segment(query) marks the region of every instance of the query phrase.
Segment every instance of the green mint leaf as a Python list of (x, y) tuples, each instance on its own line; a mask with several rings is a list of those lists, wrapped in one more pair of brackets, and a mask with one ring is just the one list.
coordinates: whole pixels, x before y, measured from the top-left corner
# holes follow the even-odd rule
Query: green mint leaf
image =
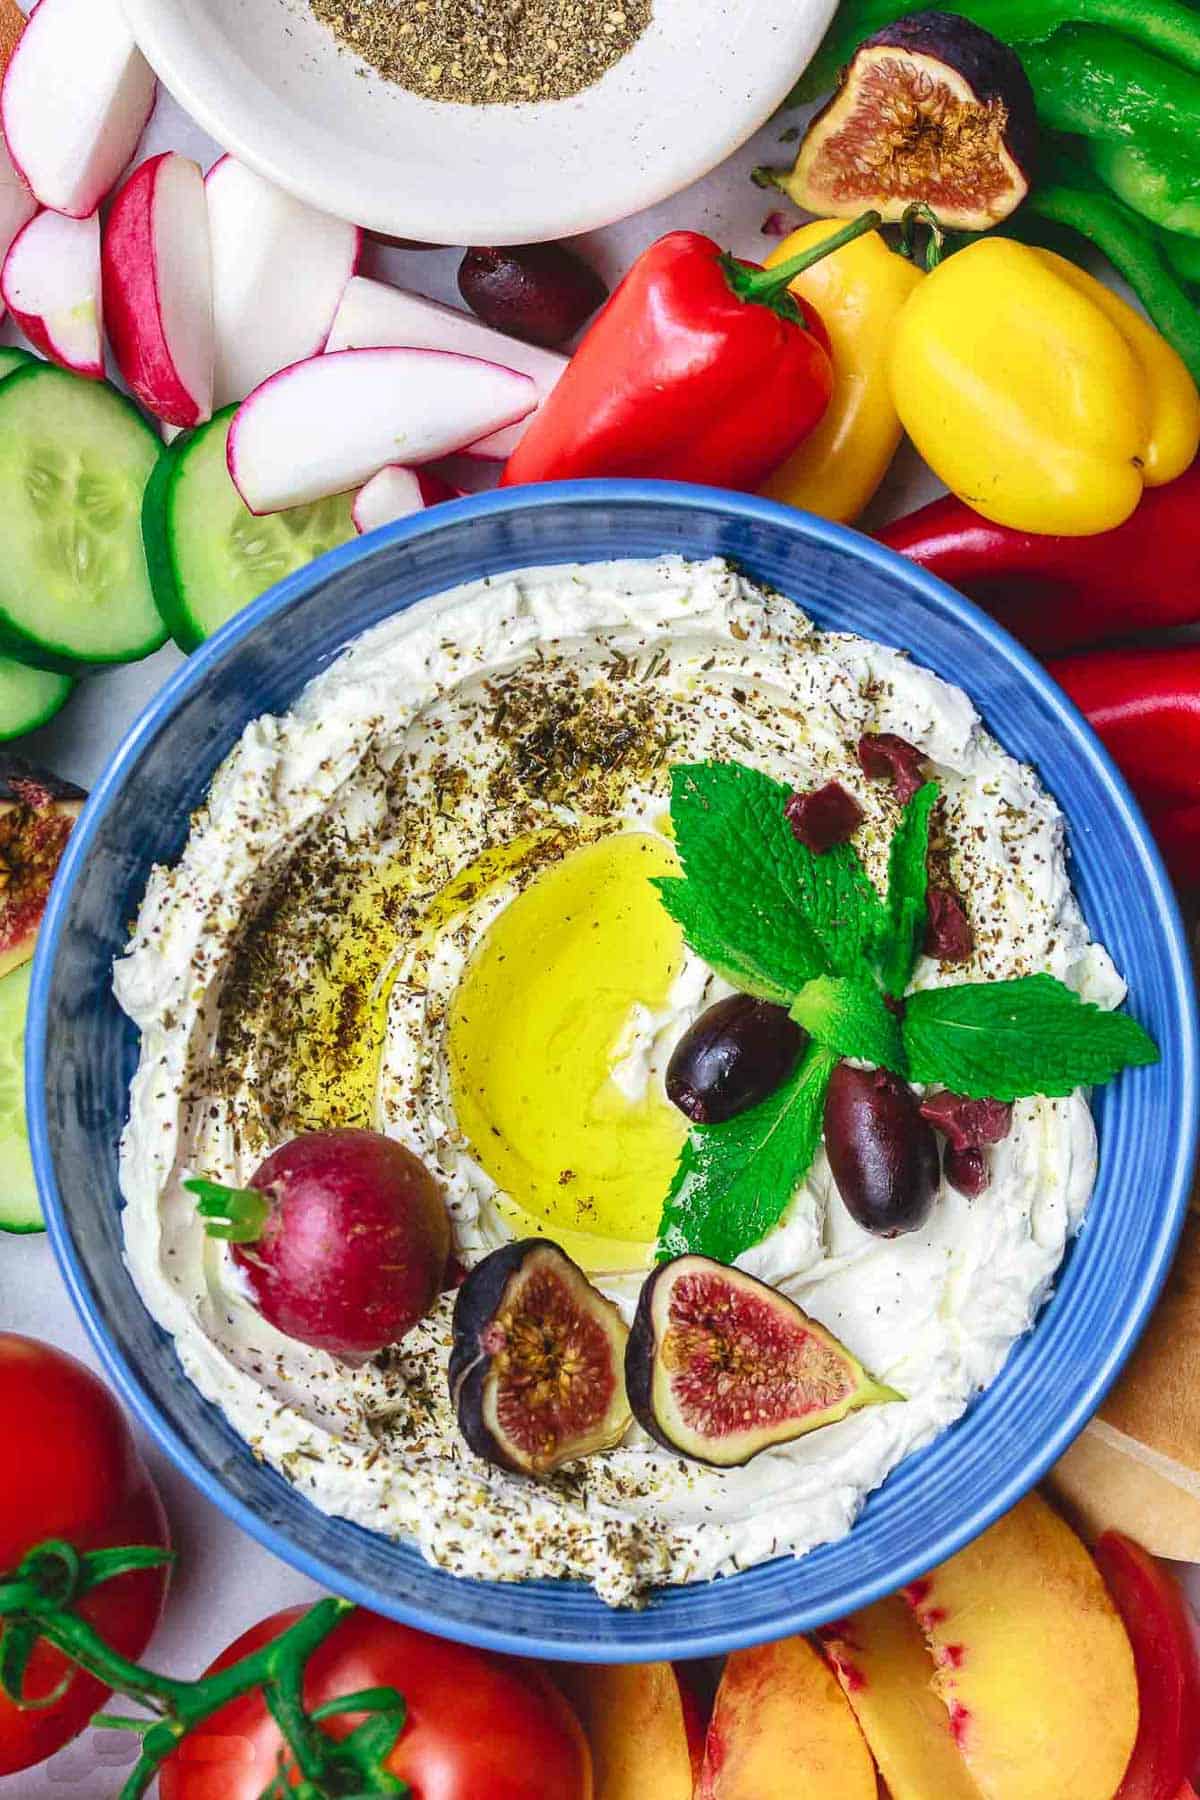
[(814, 1042), (791, 1079), (759, 1105), (718, 1126), (694, 1127), (683, 1149), (659, 1227), (660, 1259), (692, 1251), (729, 1263), (764, 1236), (782, 1218), (798, 1185), (807, 1173), (821, 1141), (825, 1093), (837, 1056)]
[(927, 861), (931, 817), (940, 792), (937, 782), (929, 781), (909, 799), (890, 845), (886, 910), (886, 929), (876, 950), (879, 973), (887, 992), (897, 999), (905, 994), (921, 951), (927, 919)]
[(1041, 973), (1027, 978), (989, 983), (971, 983), (918, 992), (907, 999), (902, 1032), (912, 1080), (922, 1083), (938, 1082), (967, 1097), (1012, 1100), (1030, 1095), (1067, 1096), (1078, 1087), (1105, 1083), (1124, 1068), (1158, 1062), (1159, 1050), (1141, 1026), (1126, 1013), (1105, 1011), (1084, 1001), (1053, 976)]
[(791, 789), (757, 770), (738, 763), (700, 763), (673, 767), (671, 814), (684, 878), (662, 878), (656, 882), (661, 898), (696, 953), (742, 990), (786, 1005), (815, 974), (852, 974), (881, 930), (882, 906), (852, 846), (842, 845), (819, 857), (797, 842), (784, 813)]
[(814, 1040), (843, 1057), (849, 1057), (905, 1074), (908, 1068), (899, 1020), (885, 1005), (880, 989), (872, 979), (821, 976), (807, 983), (790, 1007), (790, 1017), (808, 1031)]
[(807, 944), (799, 934), (786, 959), (772, 955), (769, 945), (762, 938), (751, 941), (751, 932), (745, 931), (739, 944), (731, 943), (709, 892), (697, 882), (671, 877), (652, 878), (663, 906), (681, 927), (687, 944), (720, 976), (742, 992), (787, 1007), (797, 984), (801, 984), (812, 966), (820, 967), (815, 945)]

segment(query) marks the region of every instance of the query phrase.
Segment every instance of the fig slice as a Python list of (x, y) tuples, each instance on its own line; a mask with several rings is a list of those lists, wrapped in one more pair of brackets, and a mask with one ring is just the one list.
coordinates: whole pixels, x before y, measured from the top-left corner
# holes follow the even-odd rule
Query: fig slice
[(513, 1242), (491, 1253), (471, 1271), (459, 1290), (454, 1311), (449, 1380), (461, 1432), (474, 1452), (503, 1468), (533, 1476), (546, 1476), (571, 1461), (617, 1445), (631, 1424), (622, 1366), (628, 1331), (618, 1311), (556, 1244), (538, 1237)]
[(1033, 175), (1037, 135), (1034, 93), (1018, 56), (1006, 45), (967, 19), (940, 11), (922, 11), (898, 20), (864, 40), (841, 76), (837, 92), (810, 125), (792, 173), (782, 184), (796, 204), (821, 216), (851, 217), (872, 206), (888, 221), (899, 221), (914, 202), (930, 206), (943, 226), (962, 231), (983, 231), (1009, 216), (1027, 195)]
[(0, 977), (31, 959), (50, 887), (68, 837), (87, 797), (83, 790), (11, 753), (0, 752)]
[(874, 1380), (844, 1346), (785, 1295), (744, 1272), (697, 1254), (686, 1254), (661, 1264), (642, 1289), (626, 1352), (626, 1383), (635, 1418), (657, 1442), (694, 1460), (720, 1467), (739, 1466), (769, 1447), (794, 1440), (868, 1406), (902, 1399), (901, 1395)]

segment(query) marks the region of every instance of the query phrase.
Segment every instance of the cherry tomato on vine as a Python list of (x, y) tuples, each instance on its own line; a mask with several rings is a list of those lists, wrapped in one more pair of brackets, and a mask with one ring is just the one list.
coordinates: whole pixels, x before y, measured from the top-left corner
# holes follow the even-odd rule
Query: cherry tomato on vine
[[(416, 1630), (362, 1610), (352, 1613), (309, 1658), (304, 1695), (310, 1709), (343, 1695), (378, 1686), (393, 1686), (405, 1696), (408, 1719), (385, 1767), (411, 1784), (414, 1800), (593, 1800), (590, 1755), (580, 1727), (568, 1704), (540, 1671), (527, 1663), (433, 1638)], [(160, 1800), (257, 1800), (276, 1771), (284, 1740), (257, 1692), (229, 1704), (188, 1735), (160, 1775)], [(282, 1633), (306, 1610), (294, 1607), (261, 1622), (228, 1647), (206, 1673), (226, 1666)], [(321, 1727), (337, 1738), (347, 1735), (360, 1720), (353, 1714), (326, 1720)]]
[[(80, 1551), (135, 1544), (168, 1546), (169, 1529), (159, 1496), (118, 1404), (99, 1379), (74, 1358), (53, 1347), (22, 1336), (0, 1333), (0, 1411), (5, 1427), (3, 1475), (0, 1479), (0, 1580), (10, 1576), (26, 1553), (42, 1540), (63, 1539)], [(44, 1699), (70, 1674), (63, 1697), (44, 1710), (22, 1710), (0, 1694), (0, 1776), (43, 1762), (80, 1732), (108, 1697), (104, 1686), (69, 1663), (52, 1646), (38, 1643), (25, 1674), (24, 1693)], [(114, 1649), (129, 1657), (138, 1657), (149, 1641), (161, 1611), (166, 1585), (165, 1570), (126, 1572), (82, 1598), (78, 1609)]]

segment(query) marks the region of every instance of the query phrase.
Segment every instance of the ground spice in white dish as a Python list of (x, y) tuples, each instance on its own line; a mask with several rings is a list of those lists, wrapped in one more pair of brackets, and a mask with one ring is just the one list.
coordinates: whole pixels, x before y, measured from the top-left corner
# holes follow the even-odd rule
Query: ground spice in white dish
[(314, 14), (346, 46), (388, 79), (422, 96), (465, 104), (507, 104), (564, 99), (592, 85), (633, 46), (650, 21), (653, 0), (309, 0)]

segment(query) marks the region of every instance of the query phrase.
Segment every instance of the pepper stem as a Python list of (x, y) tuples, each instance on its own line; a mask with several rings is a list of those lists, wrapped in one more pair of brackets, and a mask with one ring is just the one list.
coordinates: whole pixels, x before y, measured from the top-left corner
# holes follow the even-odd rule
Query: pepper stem
[(878, 228), (883, 222), (879, 211), (869, 210), (823, 241), (768, 269), (751, 269), (727, 254), (721, 260), (727, 280), (735, 295), (745, 302), (765, 305), (790, 317), (800, 317), (799, 309), (788, 292), (791, 283), (803, 272), (858, 238)]
[(232, 1187), (197, 1177), (183, 1181), (184, 1188), (197, 1196), (197, 1210), (205, 1222), (205, 1231), (209, 1237), (238, 1243), (251, 1243), (259, 1239), (271, 1210), (271, 1199), (260, 1190)]
[(915, 263), (917, 259), (916, 246), (916, 229), (919, 222), (930, 228), (924, 255), (925, 273), (931, 273), (942, 261), (946, 251), (946, 232), (933, 209), (926, 202), (914, 202), (908, 206), (902, 217), (900, 225), (899, 254), (907, 260)]

